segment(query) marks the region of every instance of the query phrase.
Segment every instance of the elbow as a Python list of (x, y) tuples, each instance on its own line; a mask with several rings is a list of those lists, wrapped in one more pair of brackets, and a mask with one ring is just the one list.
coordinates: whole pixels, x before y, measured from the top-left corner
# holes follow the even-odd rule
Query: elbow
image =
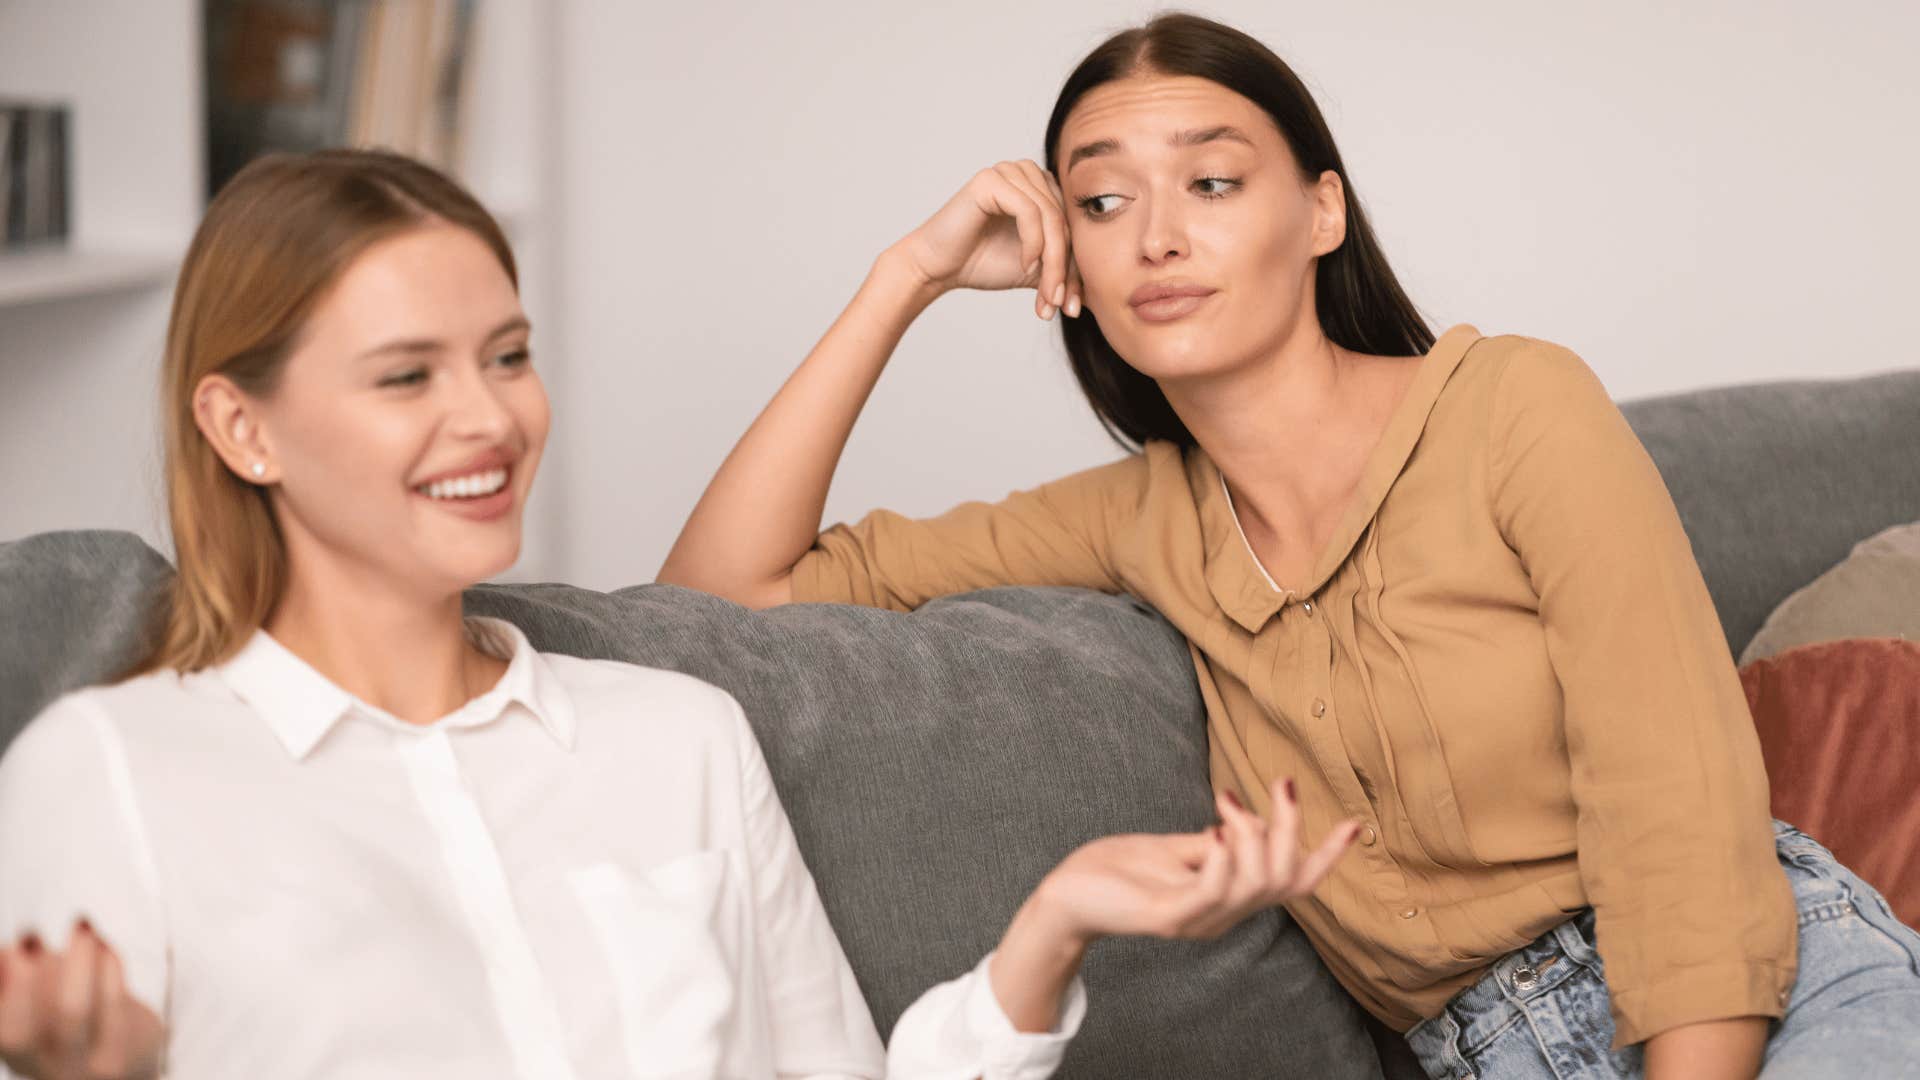
[(771, 580), (756, 580), (722, 574), (694, 572), (677, 564), (670, 558), (656, 576), (655, 583), (677, 586), (710, 594), (751, 609), (761, 610), (794, 602), (791, 570)]

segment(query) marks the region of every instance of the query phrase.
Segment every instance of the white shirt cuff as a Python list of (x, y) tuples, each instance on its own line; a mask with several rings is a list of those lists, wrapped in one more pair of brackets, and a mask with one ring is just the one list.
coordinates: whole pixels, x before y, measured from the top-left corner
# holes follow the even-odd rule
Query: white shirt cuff
[(981, 1048), (984, 1080), (1041, 1080), (1057, 1070), (1067, 1046), (1082, 1025), (1087, 1009), (1087, 997), (1082, 979), (1076, 974), (1063, 996), (1059, 1021), (1051, 1032), (1017, 1032), (995, 995), (989, 975), (990, 953), (970, 973), (965, 1008), (966, 1024)]

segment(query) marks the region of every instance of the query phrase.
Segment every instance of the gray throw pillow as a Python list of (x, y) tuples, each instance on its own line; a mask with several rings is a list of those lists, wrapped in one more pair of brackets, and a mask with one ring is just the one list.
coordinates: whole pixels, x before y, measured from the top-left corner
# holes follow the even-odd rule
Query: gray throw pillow
[[(1073, 590), (997, 590), (939, 601), (909, 615), (840, 606), (792, 606), (758, 614), (696, 592), (655, 585), (602, 593), (558, 585), (480, 587), (467, 595), (468, 611), (511, 620), (542, 650), (685, 671), (733, 692), (752, 721), (832, 921), (883, 1033), (925, 987), (966, 970), (996, 943), (1009, 917), (1041, 876), (1077, 844), (1111, 832), (1196, 830), (1212, 820), (1203, 714), (1184, 640), (1151, 610), (1132, 600)], [(1381, 1069), (1359, 1009), (1332, 979), (1295, 924), (1281, 912), (1262, 913), (1216, 942), (1104, 941), (1090, 953), (1085, 971), (1092, 1009), (1059, 1074), (1068, 1077), (1222, 1077), (1379, 1078)], [(138, 650), (152, 593), (168, 572), (163, 561), (131, 535), (56, 534), (0, 546), (0, 681), (0, 741), (58, 693), (110, 675)]]
[(1920, 640), (1920, 521), (1887, 529), (1856, 545), (1847, 558), (1780, 602), (1740, 656), (1741, 666), (1802, 645), (1860, 637), (1890, 637)]

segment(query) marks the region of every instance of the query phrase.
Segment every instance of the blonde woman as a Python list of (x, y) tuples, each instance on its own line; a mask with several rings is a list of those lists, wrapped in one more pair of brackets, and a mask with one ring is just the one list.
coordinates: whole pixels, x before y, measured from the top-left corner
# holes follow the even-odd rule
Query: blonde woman
[(741, 1077), (1041, 1077), (1051, 1072), (1087, 1005), (1075, 978), (1086, 945), (1103, 934), (1217, 935), (1251, 911), (1312, 889), (1353, 835), (1343, 827), (1305, 856), (1284, 803), (1268, 825), (1230, 804), (1209, 834), (1108, 837), (1073, 852), (1037, 889), (977, 970), (932, 989), (905, 1014), (883, 1050), (738, 705), (717, 688), (671, 672), (536, 653), (510, 624), (462, 617), (461, 591), (511, 566), (550, 421), (506, 239), (473, 198), (429, 168), (388, 154), (333, 152), (255, 162), (214, 200), (185, 260), (171, 317), (163, 392), (171, 528), (179, 566), (158, 648), (129, 680), (63, 697), (23, 731), (0, 764), (0, 928), (16, 936), (0, 953), (0, 1070), (37, 1078), (181, 1076), (199, 1078), (734, 1076)]

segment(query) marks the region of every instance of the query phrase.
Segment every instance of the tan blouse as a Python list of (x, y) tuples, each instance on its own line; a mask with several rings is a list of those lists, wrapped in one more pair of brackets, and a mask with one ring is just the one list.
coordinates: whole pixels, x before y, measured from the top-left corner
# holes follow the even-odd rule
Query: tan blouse
[(1747, 1015), (1779, 1016), (1796, 970), (1796, 920), (1789, 886), (1776, 861), (1759, 746), (1721, 627), (1662, 478), (1595, 375), (1569, 350), (1528, 338), (1487, 338), (1465, 325), (1448, 331), (1425, 358), (1367, 462), (1351, 506), (1303, 589), (1277, 592), (1247, 546), (1217, 468), (1202, 451), (1153, 442), (1142, 453), (989, 504), (971, 503), (921, 522), (883, 511), (825, 532), (793, 573), (795, 598), (909, 609), (944, 594), (1013, 583), (1127, 591), (1153, 605), (1188, 637), (1209, 716), (1213, 782), (1263, 809), (1270, 779), (1294, 776), (1309, 840), (1349, 817), (1365, 823), (1360, 840), (1313, 897), (1288, 905), (1338, 979), (1371, 1013), (1400, 1030), (1432, 1015), (1495, 960), (1592, 905), (1620, 1047), (1688, 1022)]

